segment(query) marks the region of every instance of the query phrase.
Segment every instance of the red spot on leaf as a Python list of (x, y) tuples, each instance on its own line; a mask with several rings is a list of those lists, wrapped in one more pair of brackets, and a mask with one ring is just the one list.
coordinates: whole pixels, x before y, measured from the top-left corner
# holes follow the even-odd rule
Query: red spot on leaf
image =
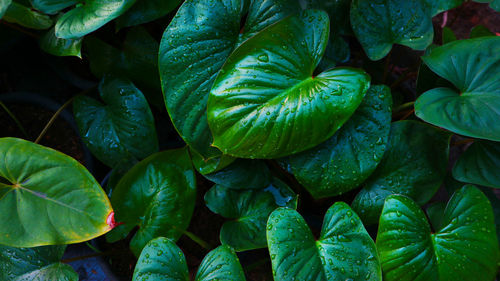
[(114, 212), (112, 211), (108, 216), (106, 222), (110, 227), (110, 229), (116, 228), (115, 227), (123, 224), (123, 222), (116, 223), (114, 216)]

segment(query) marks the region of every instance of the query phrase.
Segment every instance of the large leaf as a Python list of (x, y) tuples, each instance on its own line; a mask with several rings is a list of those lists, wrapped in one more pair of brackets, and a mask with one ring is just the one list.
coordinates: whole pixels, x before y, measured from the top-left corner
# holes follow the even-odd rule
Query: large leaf
[(211, 188), (205, 195), (205, 201), (208, 208), (214, 212), (232, 220), (224, 223), (220, 231), (220, 239), (222, 244), (226, 244), (238, 251), (244, 251), (254, 249), (263, 248), (267, 245), (265, 232), (267, 220), (272, 211), (279, 207), (287, 207), (296, 209), (297, 205), (297, 195), (293, 193), (287, 185), (277, 179), (273, 179), (273, 181), (267, 188), (258, 190), (235, 190), (228, 186), (217, 185)]
[(261, 160), (237, 159), (235, 161), (220, 171), (204, 175), (205, 177), (216, 184), (223, 185), (232, 189), (259, 189), (264, 188), (270, 184), (272, 178), (271, 173), (266, 163)]
[[(174, 242), (165, 238), (161, 237), (153, 240), (146, 245), (140, 256), (134, 271), (133, 281), (144, 281), (148, 280), (169, 281), (190, 281), (189, 273), (184, 254)], [(197, 281), (221, 280), (228, 281), (244, 281), (245, 277), (237, 256), (231, 248), (227, 246), (221, 246), (209, 252), (202, 262), (194, 280)]]
[(82, 242), (99, 236), (109, 231), (112, 227), (106, 223), (113, 215), (110, 203), (105, 193), (89, 172), (75, 160), (57, 151), (24, 140), (12, 138), (0, 138), (0, 195), (0, 244), (18, 247), (30, 247), (55, 244), (65, 244)]
[(364, 71), (351, 68), (338, 68), (324, 72), (314, 77), (312, 75), (321, 58), (327, 43), (329, 27), (328, 15), (324, 12), (315, 10), (306, 10), (299, 16), (291, 16), (268, 28), (246, 41), (231, 54), (214, 83), (208, 102), (208, 122), (214, 137), (214, 145), (224, 153), (243, 158), (277, 158), (306, 150), (326, 140), (349, 119), (361, 102), (369, 86), (370, 78)]
[(129, 158), (143, 159), (153, 153), (158, 151), (158, 141), (152, 113), (142, 92), (138, 89), (128, 80), (106, 77), (101, 82), (99, 86), (100, 96), (104, 103), (86, 96), (78, 97), (74, 102), (75, 117), (83, 140), (95, 156), (101, 161), (111, 167), (115, 166)]
[(194, 209), (196, 188), (195, 174), (188, 155), (187, 148), (172, 150), (157, 153), (140, 162), (125, 174), (113, 191), (111, 200), (116, 210), (116, 221), (125, 223), (117, 227), (118, 238), (124, 238), (132, 228), (139, 226), (138, 230), (130, 242), (130, 249), (138, 256), (147, 242), (156, 237), (162, 236), (176, 240), (181, 236), (188, 226)]
[(135, 4), (126, 12), (116, 20), (117, 28), (119, 29), (125, 27), (137, 25), (149, 22), (157, 19), (166, 15), (177, 7), (182, 1), (182, 0), (137, 0)]
[(212, 138), (207, 122), (207, 101), (209, 93), (216, 76), (227, 58), (236, 46), (244, 38), (248, 38), (270, 25), (291, 14), (299, 11), (298, 1), (292, 0), (257, 0), (251, 1), (243, 32), (240, 36), (240, 24), (246, 12), (245, 3), (250, 1), (236, 0), (221, 1), (203, 0), (187, 0), (180, 8), (177, 14), (165, 31), (160, 47), (159, 58), (159, 66), (166, 106), (173, 123), (183, 139), (205, 158), (220, 156), (220, 151), (211, 146)]
[(58, 56), (75, 56), (81, 58), (81, 52), (82, 38), (78, 39), (62, 39), (55, 36), (55, 29), (53, 28), (44, 35), (39, 39), (40, 48), (46, 52), (53, 55)]
[(424, 213), (416, 203), (407, 197), (399, 195), (393, 195), (387, 198), (381, 217), (377, 239), (377, 244), (385, 280), (432, 280), (449, 281), (462, 280), (466, 281), (485, 280), (493, 280), (497, 271), (498, 246), (492, 209), (488, 199), (476, 188), (472, 186), (466, 186), (454, 194), (450, 200), (445, 210), (441, 228), (432, 234)]
[(372, 86), (368, 91), (365, 98), (352, 117), (327, 141), (307, 151), (285, 158), (293, 174), (302, 185), (316, 198), (339, 195), (357, 187), (369, 177), (380, 162), (385, 151), (391, 125), (391, 107), (392, 99), (389, 88), (385, 86)]
[(342, 202), (337, 202), (326, 212), (319, 240), (315, 240), (311, 231), (302, 217), (294, 210), (286, 208), (280, 208), (274, 211), (269, 218), (267, 225), (267, 237), (273, 270), (274, 280), (301, 280), (316, 281), (339, 280), (381, 280), (381, 271), (377, 252), (375, 244), (366, 231), (359, 217), (352, 211), (348, 205)]
[(79, 281), (79, 276), (73, 269), (70, 265), (58, 262), (60, 263), (55, 263), (47, 266), (35, 271), (27, 273), (14, 279), (13, 281), (44, 281), (48, 280), (55, 281)]
[(460, 157), (453, 168), (453, 177), (459, 181), (481, 185), (496, 188), (500, 188), (500, 143), (485, 141), (475, 141)]
[[(13, 2), (9, 4), (6, 10), (4, 10), (4, 14), (2, 19), (8, 22), (15, 23), (28, 28), (42, 30), (47, 29), (51, 27), (53, 23), (50, 17), (36, 11), (32, 10), (29, 7)], [(3, 5), (8, 4), (7, 2)]]
[(34, 8), (47, 14), (55, 14), (60, 11), (82, 1), (78, 0), (30, 0), (31, 3)]
[(1, 19), (9, 7), (12, 2), (12, 0), (0, 0), (0, 19)]
[(107, 23), (116, 18), (125, 12), (134, 4), (135, 0), (83, 0), (81, 3), (58, 19), (55, 28), (55, 33), (57, 37), (65, 39), (76, 39), (84, 36), (98, 29)]
[(445, 177), (448, 160), (450, 135), (443, 131), (419, 122), (411, 121), (400, 121), (392, 124), (390, 136), (387, 149), (379, 166), (363, 185), (363, 189), (358, 194), (352, 204), (353, 208), (360, 216), (365, 224), (373, 224), (377, 222), (386, 197), (391, 194), (401, 194), (413, 198), (417, 203), (422, 205), (429, 201), (438, 189)]
[(429, 123), (442, 127), (455, 133), (471, 137), (500, 141), (500, 110), (500, 63), (500, 36), (455, 41), (435, 49), (428, 55), (423, 57), (424, 62), (436, 73), (451, 82), (457, 89), (438, 88), (427, 91), (418, 98), (415, 104), (415, 112), (418, 117)]

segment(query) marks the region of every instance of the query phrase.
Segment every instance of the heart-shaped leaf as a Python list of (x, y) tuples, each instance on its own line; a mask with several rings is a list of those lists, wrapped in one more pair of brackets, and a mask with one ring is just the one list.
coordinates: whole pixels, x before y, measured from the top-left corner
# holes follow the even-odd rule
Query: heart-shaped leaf
[[(50, 17), (48, 16), (33, 10), (31, 8), (15, 2), (11, 2), (8, 6), (4, 12), (2, 20), (9, 22), (18, 24), (27, 28), (42, 30), (47, 29), (51, 27), (53, 23)], [(9, 4), (8, 2), (4, 4)]]
[(500, 36), (455, 41), (440, 47), (433, 49), (429, 55), (423, 57), (424, 62), (436, 73), (451, 82), (457, 89), (438, 88), (427, 91), (418, 98), (415, 104), (415, 112), (418, 117), (429, 123), (442, 127), (455, 133), (471, 137), (500, 141), (500, 111), (500, 74)]
[(82, 1), (78, 0), (30, 0), (31, 3), (33, 7), (34, 8), (47, 14), (55, 14), (64, 9), (74, 5)]
[(137, 257), (147, 242), (156, 237), (162, 236), (176, 240), (181, 236), (188, 226), (194, 209), (196, 188), (195, 173), (191, 164), (187, 148), (172, 150), (157, 153), (140, 162), (125, 174), (113, 191), (111, 199), (113, 205), (116, 209), (116, 221), (125, 223), (116, 228), (113, 241), (117, 238), (124, 238), (133, 227), (140, 227), (129, 244), (131, 249)]
[(385, 86), (371, 86), (361, 104), (351, 118), (329, 139), (323, 143), (311, 149), (295, 155), (289, 156), (285, 160), (294, 176), (315, 198), (319, 198), (338, 195), (344, 193), (357, 187), (370, 176), (380, 162), (385, 151), (391, 125), (391, 106), (392, 100), (389, 88)]
[(271, 173), (266, 163), (260, 160), (236, 159), (235, 161), (225, 168), (216, 172), (204, 175), (208, 179), (214, 183), (228, 187), (232, 189), (259, 189), (264, 188), (270, 184), (272, 178)]
[(0, 19), (2, 18), (9, 7), (11, 5), (12, 1), (13, 0), (0, 0)]
[(214, 83), (208, 102), (208, 122), (214, 137), (214, 146), (218, 147), (223, 153), (244, 158), (277, 158), (299, 152), (315, 146), (332, 136), (349, 118), (361, 102), (370, 84), (370, 77), (361, 70), (350, 68), (338, 68), (324, 72), (314, 77), (312, 75), (321, 58), (327, 44), (329, 27), (328, 15), (324, 11), (306, 10), (299, 16), (291, 16), (268, 28), (246, 41), (231, 54)]
[(388, 146), (381, 162), (375, 171), (363, 185), (363, 189), (358, 194), (352, 204), (353, 209), (359, 214), (365, 224), (373, 224), (377, 223), (386, 197), (391, 194), (401, 194), (411, 197), (419, 204), (424, 204), (428, 202), (438, 189), (445, 177), (448, 160), (450, 135), (444, 131), (419, 122), (411, 121), (400, 121), (392, 124), (390, 136), (388, 142)]
[(100, 96), (104, 103), (86, 96), (78, 97), (74, 102), (75, 117), (83, 140), (95, 156), (101, 161), (111, 167), (115, 166), (129, 158), (143, 159), (153, 153), (158, 151), (158, 141), (152, 113), (144, 96), (130, 81), (122, 79), (106, 77), (101, 82), (99, 86)]
[(75, 56), (81, 58), (81, 52), (82, 38), (78, 39), (71, 39), (69, 40), (56, 37), (54, 27), (39, 39), (40, 48), (46, 52), (53, 55), (58, 56)]
[(65, 244), (81, 242), (97, 237), (109, 231), (111, 227), (107, 223), (113, 211), (105, 193), (89, 172), (75, 160), (57, 151), (24, 140), (12, 138), (0, 138), (0, 195), (0, 244), (18, 247), (31, 247), (55, 244)]
[(461, 155), (453, 168), (453, 177), (459, 181), (481, 185), (496, 188), (500, 188), (500, 173), (499, 169), (500, 165), (500, 143), (485, 141), (476, 141)]
[[(223, 1), (201, 0), (187, 0), (179, 9), (177, 14), (165, 31), (160, 47), (159, 60), (160, 73), (166, 106), (173, 123), (181, 136), (193, 149), (197, 151), (205, 158), (220, 156), (221, 152), (211, 146), (212, 138), (207, 122), (207, 101), (210, 89), (217, 75), (227, 58), (236, 46), (245, 39), (252, 36), (268, 26), (300, 10), (298, 1), (292, 0), (257, 0), (253, 1), (233, 0)], [(242, 35), (240, 24), (246, 12), (246, 2), (250, 2)]]
[(425, 215), (416, 202), (407, 197), (399, 195), (392, 195), (386, 199), (381, 217), (377, 239), (377, 246), (380, 256), (384, 280), (437, 280), (446, 281), (463, 280), (467, 281), (484, 280), (493, 280), (497, 271), (498, 247), (493, 214), (489, 201), (478, 189), (472, 186), (465, 186), (454, 194), (450, 200), (445, 210), (441, 228), (432, 234)]
[(77, 6), (59, 18), (55, 26), (55, 33), (57, 37), (64, 39), (76, 39), (84, 36), (98, 29), (119, 16), (129, 9), (134, 4), (135, 0), (83, 0), (82, 3), (77, 4)]
[(274, 280), (314, 280), (318, 281), (337, 280), (381, 280), (381, 271), (377, 252), (375, 244), (366, 231), (359, 217), (352, 211), (348, 205), (342, 202), (337, 202), (326, 212), (319, 240), (315, 240), (308, 226), (299, 213), (294, 210), (286, 208), (279, 208), (272, 213), (267, 224), (267, 237), (273, 270)]
[[(159, 280), (172, 281), (190, 281), (189, 273), (184, 254), (174, 242), (163, 237), (159, 237), (149, 242), (141, 253), (134, 272), (133, 281)], [(221, 280), (228, 281), (245, 281), (244, 273), (237, 256), (231, 248), (223, 245), (213, 250), (206, 255), (201, 264), (194, 280), (197, 281)]]
[(222, 244), (229, 245), (237, 251), (244, 251), (254, 249), (263, 248), (267, 245), (265, 232), (267, 220), (272, 211), (279, 207), (287, 207), (296, 209), (297, 205), (297, 195), (293, 193), (287, 185), (277, 179), (273, 179), (273, 181), (267, 188), (258, 190), (235, 190), (228, 186), (217, 185), (211, 188), (205, 195), (205, 202), (208, 208), (215, 213), (233, 220), (224, 223), (220, 231), (220, 239)]
[(117, 29), (120, 29), (124, 27), (133, 26), (149, 22), (157, 19), (166, 15), (176, 8), (182, 1), (182, 0), (137, 0), (135, 4), (126, 12), (122, 15), (116, 20)]

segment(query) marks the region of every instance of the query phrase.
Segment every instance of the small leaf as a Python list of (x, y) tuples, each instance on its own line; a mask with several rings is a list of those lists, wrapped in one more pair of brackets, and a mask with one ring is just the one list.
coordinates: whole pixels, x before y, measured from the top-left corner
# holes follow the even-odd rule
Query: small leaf
[(243, 43), (229, 57), (213, 85), (208, 102), (208, 122), (214, 138), (214, 146), (218, 147), (223, 153), (243, 158), (277, 158), (306, 150), (326, 140), (349, 119), (361, 102), (369, 86), (370, 78), (364, 71), (347, 67), (330, 70), (313, 77), (313, 72), (320, 60), (327, 44), (329, 25), (328, 15), (324, 12), (315, 10), (307, 10), (299, 16), (291, 16), (271, 26)]
[(18, 24), (27, 28), (42, 30), (47, 29), (51, 27), (53, 23), (50, 17), (30, 9), (29, 7), (19, 4), (13, 1), (8, 7), (3, 16), (2, 20), (9, 22)]
[(382, 159), (389, 136), (391, 120), (391, 104), (392, 100), (389, 88), (385, 86), (371, 86), (361, 104), (351, 118), (329, 139), (323, 143), (307, 151), (287, 157), (285, 161), (289, 166), (293, 174), (297, 179), (315, 198), (319, 198), (338, 195), (344, 193), (357, 187), (370, 176)]
[(365, 224), (375, 224), (378, 220), (386, 197), (391, 194), (401, 194), (413, 198), (417, 203), (422, 205), (428, 202), (436, 192), (442, 183), (446, 174), (446, 169), (448, 161), (450, 135), (443, 131), (419, 122), (411, 121), (400, 121), (392, 124), (388, 145), (387, 149), (378, 167), (363, 185), (363, 189), (358, 194), (352, 204), (353, 209), (359, 214)]
[(483, 141), (476, 141), (461, 155), (453, 168), (453, 177), (459, 181), (481, 185), (496, 188), (500, 188), (500, 174), (499, 170), (500, 164), (500, 143), (495, 142)]
[(455, 34), (452, 29), (448, 27), (444, 27), (442, 31), (442, 43), (443, 45), (457, 40), (457, 38)]
[(57, 151), (24, 140), (13, 138), (0, 138), (0, 169), (0, 244), (18, 247), (32, 247), (45, 245), (77, 243), (88, 240), (104, 234), (110, 230), (107, 220), (113, 211), (105, 193), (89, 172), (77, 161)]
[(116, 230), (125, 235), (133, 228), (137, 226), (140, 227), (130, 242), (130, 249), (138, 256), (147, 242), (156, 237), (162, 236), (175, 240), (179, 238), (188, 226), (194, 209), (196, 188), (195, 174), (188, 155), (187, 148), (183, 148), (156, 153), (135, 165), (119, 182), (112, 194), (111, 200), (116, 209), (116, 221), (125, 223)]
[(348, 205), (342, 202), (337, 202), (329, 208), (325, 216), (320, 238), (315, 240), (308, 226), (299, 213), (294, 210), (286, 208), (278, 208), (271, 215), (267, 223), (267, 236), (273, 271), (274, 280), (315, 280), (319, 281), (336, 280), (382, 280), (378, 256), (375, 244), (366, 231), (358, 216), (352, 211)]
[(491, 206), (487, 198), (476, 188), (472, 186), (465, 186), (454, 194), (448, 203), (445, 210), (441, 228), (436, 233), (432, 234), (424, 213), (414, 201), (407, 197), (399, 195), (391, 195), (386, 200), (381, 217), (377, 239), (377, 244), (385, 280), (436, 280), (447, 281), (462, 280), (466, 281), (485, 280), (493, 280), (497, 271), (498, 252), (499, 248), (495, 230), (494, 218)]
[(478, 25), (474, 27), (473, 27), (470, 32), (470, 38), (475, 38), (489, 36), (494, 36), (495, 34), (491, 32), (488, 28), (482, 25)]
[(124, 27), (134, 26), (153, 21), (166, 15), (179, 6), (182, 0), (137, 0), (133, 6), (116, 20), (117, 29), (120, 29)]
[(465, 136), (496, 141), (500, 141), (500, 112), (496, 109), (500, 108), (500, 63), (500, 37), (480, 37), (482, 38), (455, 41), (440, 47), (433, 49), (429, 55), (423, 57), (424, 62), (437, 74), (451, 82), (457, 88), (437, 88), (427, 91), (418, 98), (415, 104), (415, 112), (417, 116), (427, 122)]
[(49, 14), (56, 14), (60, 11), (64, 9), (74, 5), (82, 1), (80, 0), (30, 0), (31, 3), (33, 7), (34, 8), (44, 13)]
[(75, 56), (81, 58), (81, 47), (83, 38), (77, 39), (71, 39), (69, 40), (56, 37), (54, 31), (54, 27), (39, 39), (40, 48), (46, 52), (53, 55), (58, 56)]

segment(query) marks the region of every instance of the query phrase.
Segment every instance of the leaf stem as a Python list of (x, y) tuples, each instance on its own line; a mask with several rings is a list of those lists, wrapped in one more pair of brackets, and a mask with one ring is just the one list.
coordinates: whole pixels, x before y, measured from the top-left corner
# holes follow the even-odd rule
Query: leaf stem
[(411, 101), (413, 102), (408, 102), (400, 105), (394, 108), (393, 111), (395, 113), (397, 113), (401, 111), (405, 110), (414, 106), (415, 102), (416, 101)]
[[(214, 248), (208, 243), (201, 238), (193, 233), (186, 230), (183, 230), (182, 233), (199, 245), (203, 248), (207, 250), (210, 250)], [(180, 229), (175, 228), (178, 230)]]
[(22, 124), (16, 117), (1, 100), (0, 102), (0, 108), (1, 106), (12, 119), (13, 119), (17, 126), (21, 131), (26, 138), (27, 140), (29, 137), (27, 132), (25, 129)]

